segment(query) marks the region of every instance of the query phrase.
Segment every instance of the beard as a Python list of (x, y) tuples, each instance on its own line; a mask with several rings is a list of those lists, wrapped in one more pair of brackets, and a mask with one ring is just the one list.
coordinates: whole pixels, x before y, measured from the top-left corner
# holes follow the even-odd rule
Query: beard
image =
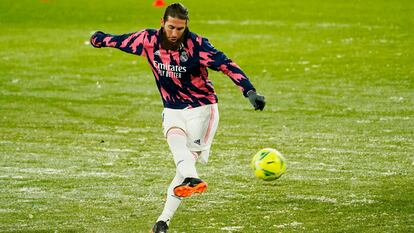
[(163, 28), (162, 27), (161, 34), (161, 46), (163, 49), (177, 51), (180, 49), (181, 45), (185, 39), (188, 31), (188, 28), (186, 28), (182, 36), (179, 38), (174, 42), (170, 41), (167, 37), (166, 33), (165, 33)]

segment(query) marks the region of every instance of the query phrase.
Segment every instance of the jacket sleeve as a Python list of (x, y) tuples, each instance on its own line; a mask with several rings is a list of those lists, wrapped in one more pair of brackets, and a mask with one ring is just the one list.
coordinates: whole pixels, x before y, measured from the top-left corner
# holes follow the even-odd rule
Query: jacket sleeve
[(244, 96), (247, 97), (247, 92), (251, 90), (255, 90), (255, 89), (248, 78), (238, 65), (231, 60), (222, 52), (214, 48), (211, 44), (206, 38), (202, 38), (201, 42), (200, 55), (200, 64), (216, 71), (221, 71), (225, 74), (230, 77), (230, 78), (242, 91)]
[(137, 55), (144, 55), (144, 41), (148, 33), (144, 30), (138, 32), (126, 34), (118, 35), (114, 35), (106, 34), (100, 31), (95, 32), (90, 39), (90, 44), (96, 48), (107, 47), (111, 47), (119, 49), (125, 52)]

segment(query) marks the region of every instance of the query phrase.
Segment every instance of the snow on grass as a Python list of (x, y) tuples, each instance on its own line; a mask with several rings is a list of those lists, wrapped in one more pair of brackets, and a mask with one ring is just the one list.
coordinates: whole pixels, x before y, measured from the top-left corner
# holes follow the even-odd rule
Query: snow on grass
[[(266, 1), (262, 4), (253, 4), (246, 0), (232, 1), (211, 1), (212, 7), (189, 3), (190, 12), (197, 12), (189, 27), (209, 38), (244, 70), (260, 93), (264, 94), (268, 102), (263, 112), (254, 111), (248, 102), (226, 76), (218, 72), (208, 72), (220, 100), (220, 124), (213, 145), (209, 165), (197, 167), (200, 176), (210, 184), (207, 193), (184, 200), (172, 222), (171, 232), (353, 232), (413, 232), (413, 203), (412, 108), (412, 44), (407, 35), (409, 13), (402, 3), (383, 0), (374, 4), (358, 1), (357, 12), (353, 2), (339, 4), (321, 0), (286, 3), (279, 1)], [(133, 4), (128, 8), (115, 7), (128, 2), (104, 1), (99, 5), (78, 0), (54, 4), (53, 10), (39, 9), (37, 1), (10, 1), (12, 11), (3, 11), (0, 17), (3, 21), (1, 50), (0, 131), (0, 228), (7, 232), (86, 232), (148, 232), (163, 209), (167, 188), (175, 173), (173, 160), (161, 131), (162, 104), (150, 70), (144, 59), (107, 48), (98, 50), (86, 44), (92, 30), (98, 26), (107, 33), (123, 33), (131, 30), (131, 12), (142, 12), (138, 19), (140, 28), (150, 25), (155, 11), (145, 9), (151, 5)], [(278, 181), (266, 182), (254, 178), (248, 163), (256, 151), (269, 146), (280, 150), (287, 157), (288, 171)], [(221, 4), (230, 4), (239, 15), (225, 14)], [(120, 18), (107, 25), (106, 17), (113, 9)], [(91, 12), (100, 12), (91, 22)], [(43, 12), (47, 17), (36, 17)]]
[(65, 170), (61, 169), (45, 168), (23, 168), (18, 170), (25, 173), (29, 173), (41, 175), (50, 175), (61, 174), (65, 173)]
[(136, 152), (135, 153), (139, 151), (127, 148), (104, 148), (101, 150), (105, 151), (110, 152), (128, 153), (132, 153)]
[(118, 173), (101, 171), (83, 171), (77, 174), (74, 174), (71, 176), (76, 177), (94, 177), (111, 178), (126, 178), (130, 176), (126, 175), (122, 175)]
[(218, 25), (252, 25), (252, 26), (256, 25), (265, 26), (282, 27), (291, 26), (299, 28), (303, 28), (308, 29), (308, 28), (331, 29), (341, 29), (352, 28), (371, 29), (369, 30), (375, 29), (379, 29), (383, 27), (379, 25), (366, 25), (359, 23), (358, 24), (342, 23), (328, 22), (314, 23), (302, 22), (291, 24), (285, 21), (275, 20), (244, 20), (240, 21), (232, 20), (201, 20), (198, 22), (203, 24)]
[(357, 196), (353, 194), (350, 195), (346, 196), (347, 195), (343, 195), (338, 201), (338, 198), (333, 198), (324, 196), (308, 195), (287, 195), (288, 198), (301, 200), (312, 201), (323, 203), (329, 203), (339, 205), (341, 206), (358, 205), (374, 204), (374, 203), (378, 202), (374, 200), (369, 198), (368, 194), (367, 197), (361, 196)]
[(290, 223), (286, 223), (277, 225), (273, 225), (274, 227), (279, 228), (295, 228), (300, 226), (304, 224), (300, 222), (292, 222)]
[(34, 187), (22, 187), (24, 188), (20, 188), (18, 191), (22, 192), (31, 193), (45, 193), (45, 190), (40, 189), (42, 188)]
[(229, 226), (225, 227), (222, 227), (221, 230), (228, 231), (232, 231), (239, 230), (243, 229), (243, 226)]
[(15, 209), (0, 208), (0, 213), (14, 213), (19, 211)]
[(336, 198), (331, 198), (323, 196), (305, 195), (287, 195), (288, 198), (294, 199), (305, 200), (319, 202), (328, 203), (332, 203), (336, 204), (338, 202)]

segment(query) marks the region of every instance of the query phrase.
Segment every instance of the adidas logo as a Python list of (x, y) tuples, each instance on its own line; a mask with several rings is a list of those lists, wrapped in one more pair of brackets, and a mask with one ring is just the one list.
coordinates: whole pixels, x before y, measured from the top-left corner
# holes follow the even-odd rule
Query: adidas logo
[(199, 139), (195, 140), (194, 139), (194, 143), (200, 145), (201, 144), (201, 140)]

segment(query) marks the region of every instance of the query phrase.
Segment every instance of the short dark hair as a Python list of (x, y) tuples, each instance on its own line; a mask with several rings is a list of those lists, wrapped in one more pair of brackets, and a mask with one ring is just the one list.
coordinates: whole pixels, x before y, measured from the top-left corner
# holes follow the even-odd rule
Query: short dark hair
[(167, 21), (169, 16), (173, 18), (177, 18), (189, 21), (189, 15), (188, 11), (186, 7), (180, 3), (172, 3), (174, 4), (170, 4), (166, 9), (163, 17), (164, 21)]

